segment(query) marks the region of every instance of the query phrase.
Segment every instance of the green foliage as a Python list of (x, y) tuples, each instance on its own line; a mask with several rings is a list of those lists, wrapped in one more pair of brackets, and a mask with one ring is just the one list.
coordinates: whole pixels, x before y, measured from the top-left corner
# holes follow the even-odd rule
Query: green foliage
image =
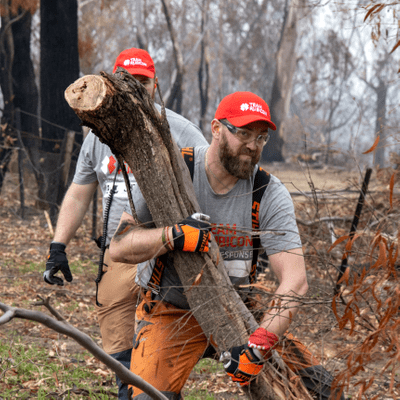
[[(48, 398), (49, 393), (57, 393), (64, 392), (66, 400), (71, 398), (100, 399), (109, 399), (113, 393), (118, 393), (114, 382), (110, 382), (113, 377), (110, 371), (107, 377), (110, 388), (108, 394), (104, 388), (104, 375), (109, 371), (103, 371), (103, 374), (96, 373), (99, 365), (86, 360), (91, 358), (87, 352), (76, 355), (72, 358), (66, 358), (37, 345), (27, 345), (22, 337), (17, 337), (13, 340), (0, 342), (0, 391), (2, 399), (26, 399), (34, 397), (38, 399)], [(75, 390), (75, 394), (69, 394), (68, 389)], [(81, 392), (84, 396), (80, 396), (77, 392)]]
[(197, 391), (198, 390), (195, 390), (189, 394), (188, 393), (185, 397), (185, 399), (190, 400), (213, 400), (215, 399), (214, 395), (210, 394), (205, 391), (201, 390)]
[(195, 373), (203, 374), (208, 373), (213, 373), (224, 372), (224, 369), (222, 363), (220, 363), (214, 360), (210, 359), (201, 359), (195, 367), (194, 370)]

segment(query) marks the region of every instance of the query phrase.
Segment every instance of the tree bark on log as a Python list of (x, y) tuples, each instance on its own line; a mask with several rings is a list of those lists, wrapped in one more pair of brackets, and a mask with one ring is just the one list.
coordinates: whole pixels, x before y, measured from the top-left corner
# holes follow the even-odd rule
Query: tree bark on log
[[(161, 116), (155, 108), (152, 100), (142, 85), (120, 67), (114, 76), (101, 72), (101, 76), (91, 75), (80, 78), (66, 89), (65, 98), (71, 107), (86, 126), (90, 127), (103, 143), (109, 146), (121, 166), (124, 160), (131, 169), (146, 201), (156, 226), (160, 227), (174, 224), (195, 212), (200, 211), (188, 170), (170, 133), (164, 109)], [(216, 242), (212, 239), (209, 253), (200, 254), (179, 252), (171, 252), (169, 256), (174, 257), (174, 265), (183, 285), (191, 310), (209, 340), (216, 344), (216, 349), (219, 353), (246, 342), (249, 334), (257, 327), (256, 321), (231, 284), (225, 269)], [(292, 384), (293, 373), (281, 362), (268, 361), (261, 377), (252, 382), (246, 391), (249, 398), (270, 400), (281, 399), (312, 399), (301, 383)], [(131, 201), (133, 218), (139, 223)], [(273, 359), (281, 361), (277, 355)]]

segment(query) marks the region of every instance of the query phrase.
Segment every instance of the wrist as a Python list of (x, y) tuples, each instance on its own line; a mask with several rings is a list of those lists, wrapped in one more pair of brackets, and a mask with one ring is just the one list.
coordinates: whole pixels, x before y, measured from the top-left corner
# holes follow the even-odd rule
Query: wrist
[(171, 251), (174, 249), (173, 244), (173, 239), (171, 242), (170, 238), (172, 238), (172, 228), (168, 226), (167, 226), (162, 229), (162, 233), (161, 237), (163, 245), (167, 251)]
[(174, 250), (175, 245), (174, 247), (173, 232), (173, 227), (168, 226), (167, 229), (167, 237), (168, 241), (171, 251)]
[(61, 242), (60, 242), (53, 241), (50, 245), (50, 251), (54, 250), (61, 251), (65, 251), (67, 245)]

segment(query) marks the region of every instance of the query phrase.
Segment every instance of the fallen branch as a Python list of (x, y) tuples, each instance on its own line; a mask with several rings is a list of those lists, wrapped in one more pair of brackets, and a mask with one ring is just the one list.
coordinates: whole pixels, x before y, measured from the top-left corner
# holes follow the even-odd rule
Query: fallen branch
[[(57, 312), (54, 312), (63, 320), (59, 321), (39, 311), (33, 311), (19, 308), (15, 308), (0, 302), (0, 308), (4, 313), (0, 318), (0, 325), (6, 324), (14, 318), (19, 318), (38, 322), (57, 332), (70, 337), (91, 353), (113, 371), (117, 374), (121, 381), (139, 388), (149, 395), (152, 399), (161, 400), (169, 400), (164, 395), (141, 378), (130, 371), (119, 362), (106, 353), (87, 335), (71, 325)], [(43, 301), (44, 305), (49, 309), (55, 311), (50, 305), (48, 299)]]

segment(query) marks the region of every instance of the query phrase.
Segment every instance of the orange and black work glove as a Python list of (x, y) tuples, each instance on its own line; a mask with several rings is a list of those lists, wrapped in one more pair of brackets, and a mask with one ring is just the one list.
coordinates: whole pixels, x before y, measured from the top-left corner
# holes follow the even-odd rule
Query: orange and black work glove
[(200, 213), (196, 213), (191, 216), (178, 223), (173, 226), (172, 232), (174, 244), (174, 249), (189, 252), (208, 252), (209, 247), (211, 224), (208, 222), (209, 216)]
[(271, 355), (271, 350), (275, 347), (279, 340), (279, 337), (263, 328), (258, 328), (249, 338), (247, 345), (238, 346), (231, 349), (230, 352), (226, 352), (221, 355), (220, 360), (224, 362), (224, 368), (233, 381), (238, 383), (241, 386), (246, 386), (261, 372), (264, 361), (268, 359)]
[(71, 282), (73, 278), (71, 273), (65, 251), (66, 245), (62, 243), (56, 242), (50, 243), (50, 249), (47, 262), (46, 263), (46, 269), (43, 276), (45, 282), (52, 285), (56, 284), (60, 286), (64, 285), (63, 279), (54, 275), (59, 271), (61, 271), (67, 281)]
[(228, 352), (222, 353), (220, 359), (224, 364), (224, 368), (227, 374), (231, 377), (232, 381), (241, 386), (245, 386), (249, 385), (251, 380), (255, 379), (256, 377), (262, 370), (264, 361), (260, 352), (256, 349), (249, 348), (247, 344), (235, 347), (234, 347)]

